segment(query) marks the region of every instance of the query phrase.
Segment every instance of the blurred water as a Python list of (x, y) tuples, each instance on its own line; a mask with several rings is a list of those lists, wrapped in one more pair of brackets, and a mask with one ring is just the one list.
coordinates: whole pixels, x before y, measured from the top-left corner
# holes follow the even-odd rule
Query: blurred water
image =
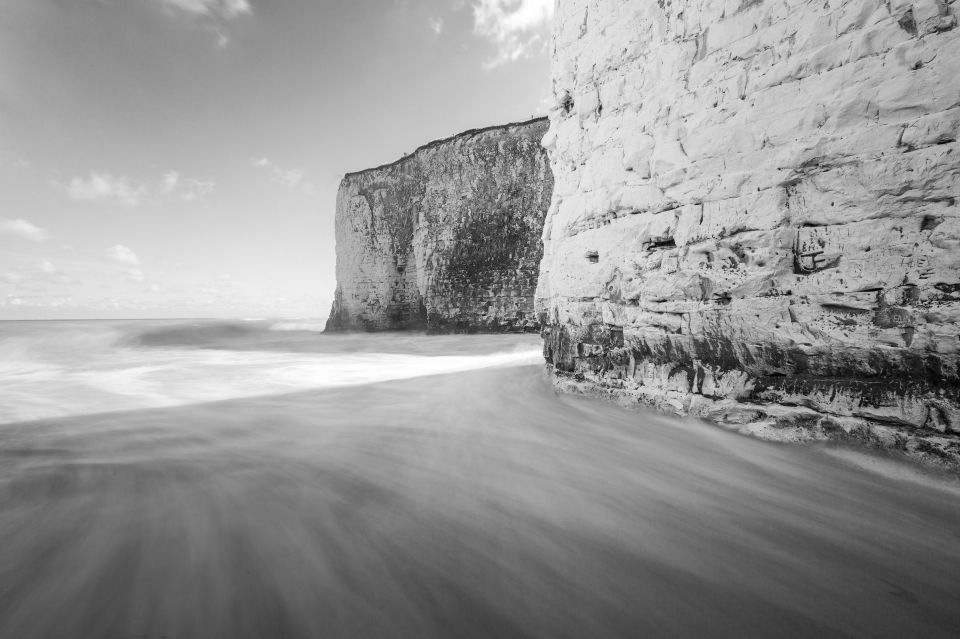
[(120, 323), (90, 322), (0, 322), (0, 379), (3, 383), (0, 399), (0, 423), (129, 409), (171, 406), (321, 388), (337, 387), (499, 366), (541, 362), (539, 343), (535, 337), (428, 337), (417, 334), (321, 336), (322, 323), (252, 321), (240, 322), (171, 322), (141, 321)]
[(960, 626), (960, 495), (957, 485), (884, 460), (850, 452), (784, 447), (748, 439), (715, 428), (551, 393), (530, 337), (321, 336), (310, 324), (230, 323), (7, 323), (0, 323), (0, 638), (561, 637), (957, 637)]

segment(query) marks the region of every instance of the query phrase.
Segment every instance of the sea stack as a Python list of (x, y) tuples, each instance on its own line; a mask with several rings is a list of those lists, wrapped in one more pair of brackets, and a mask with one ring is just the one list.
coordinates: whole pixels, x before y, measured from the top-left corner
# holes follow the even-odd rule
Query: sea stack
[(336, 210), (337, 288), (327, 330), (427, 330), (431, 332), (535, 332), (540, 329), (534, 309), (534, 296), (542, 250), (541, 232), (552, 194), (553, 176), (541, 140), (549, 127), (546, 117), (525, 122), (473, 130), (425, 145), (394, 163), (345, 175), (339, 190)]
[(711, 419), (772, 440), (848, 440), (901, 451), (915, 457), (960, 468), (960, 144), (960, 37), (956, 3), (937, 0), (718, 1), (566, 0), (556, 5), (553, 51), (555, 106), (546, 140), (557, 185), (544, 230), (545, 248), (537, 295), (548, 365), (559, 388)]

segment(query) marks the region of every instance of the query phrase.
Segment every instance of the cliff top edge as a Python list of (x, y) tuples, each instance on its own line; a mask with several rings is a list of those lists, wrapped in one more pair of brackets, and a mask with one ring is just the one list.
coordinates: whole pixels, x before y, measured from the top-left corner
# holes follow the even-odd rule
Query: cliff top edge
[(391, 168), (411, 159), (419, 153), (426, 150), (460, 138), (481, 134), (486, 132), (530, 125), (538, 122), (550, 120), (547, 116), (540, 116), (523, 121), (500, 124), (479, 128), (466, 130), (459, 133), (442, 138), (433, 140), (416, 148), (413, 152), (407, 154), (391, 162), (373, 167), (345, 173), (344, 179), (383, 169)]

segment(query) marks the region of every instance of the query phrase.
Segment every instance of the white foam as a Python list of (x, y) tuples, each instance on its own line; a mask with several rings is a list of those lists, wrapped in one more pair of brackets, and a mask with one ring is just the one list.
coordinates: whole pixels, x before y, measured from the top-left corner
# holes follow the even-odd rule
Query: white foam
[(326, 326), (326, 320), (320, 320), (310, 321), (306, 320), (295, 321), (277, 322), (270, 325), (268, 330), (275, 331), (305, 331), (322, 332)]
[(21, 361), (3, 369), (5, 392), (0, 398), (0, 422), (59, 417), (129, 409), (169, 407), (204, 402), (358, 385), (491, 368), (536, 364), (542, 361), (539, 349), (481, 355), (427, 356), (407, 354), (359, 353), (296, 353), (191, 349), (143, 349), (121, 348), (80, 358), (72, 363), (31, 362)]

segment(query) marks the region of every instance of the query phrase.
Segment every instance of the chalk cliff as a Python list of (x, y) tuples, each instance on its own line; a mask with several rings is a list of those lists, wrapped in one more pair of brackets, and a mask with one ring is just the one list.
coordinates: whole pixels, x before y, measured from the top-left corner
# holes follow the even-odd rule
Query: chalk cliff
[(559, 387), (721, 421), (769, 439), (855, 440), (960, 467), (960, 144), (960, 33), (955, 0), (659, 0), (565, 0), (557, 5), (554, 33), (554, 108), (546, 140), (557, 185), (544, 230), (545, 247), (537, 295), (549, 367)]
[(337, 288), (327, 330), (378, 330), (425, 329), (434, 332), (469, 332), (536, 331), (539, 327), (534, 310), (534, 295), (542, 252), (541, 231), (553, 188), (553, 179), (546, 153), (539, 143), (549, 127), (546, 118), (470, 131), (428, 144), (392, 164), (346, 175), (339, 189), (336, 214)]

